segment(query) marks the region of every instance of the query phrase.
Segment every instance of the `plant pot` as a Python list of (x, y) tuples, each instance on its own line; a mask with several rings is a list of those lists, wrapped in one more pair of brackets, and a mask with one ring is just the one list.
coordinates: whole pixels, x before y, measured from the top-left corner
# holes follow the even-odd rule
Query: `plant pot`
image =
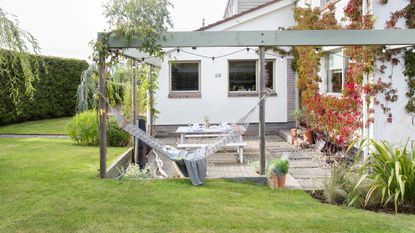
[(303, 139), (310, 144), (313, 144), (314, 142), (312, 131), (311, 129), (306, 129), (304, 133)]
[(294, 138), (298, 136), (297, 128), (292, 128), (291, 131), (291, 136)]
[(275, 189), (276, 188), (280, 188), (284, 189), (285, 187), (286, 179), (286, 175), (282, 176), (273, 175), (269, 178), (268, 182), (271, 188)]

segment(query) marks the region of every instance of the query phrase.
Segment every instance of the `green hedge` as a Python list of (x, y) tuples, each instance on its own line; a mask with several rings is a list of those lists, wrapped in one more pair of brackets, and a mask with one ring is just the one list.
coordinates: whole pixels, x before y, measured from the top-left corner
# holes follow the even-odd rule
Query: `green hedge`
[[(25, 90), (23, 78), (19, 79), (16, 85), (20, 93), (17, 104), (14, 104), (10, 96), (9, 88), (10, 76), (5, 73), (1, 68), (0, 91), (0, 125), (9, 124), (29, 120), (33, 120), (62, 117), (75, 115), (77, 86), (79, 85), (81, 74), (88, 67), (88, 63), (82, 60), (30, 55), (31, 63), (36, 59), (42, 63), (39, 73), (39, 79), (34, 81), (33, 85), (36, 90), (32, 100), (23, 94)], [(10, 51), (4, 50), (0, 50), (1, 56), (7, 57), (6, 62), (3, 67), (7, 66), (10, 68), (12, 64), (11, 60)], [(11, 69), (19, 77), (23, 77), (21, 67), (18, 66)]]

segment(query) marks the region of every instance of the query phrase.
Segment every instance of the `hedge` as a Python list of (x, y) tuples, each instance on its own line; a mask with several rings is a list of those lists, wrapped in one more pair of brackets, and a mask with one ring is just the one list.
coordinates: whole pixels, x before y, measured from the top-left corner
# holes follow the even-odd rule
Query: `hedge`
[[(81, 72), (88, 68), (88, 63), (83, 60), (33, 55), (29, 55), (32, 63), (36, 59), (45, 65), (40, 65), (39, 79), (35, 80), (33, 85), (36, 90), (32, 99), (23, 94), (25, 90), (23, 78), (19, 79), (16, 85), (20, 92), (17, 103), (14, 104), (10, 96), (9, 87), (10, 78), (2, 68), (0, 83), (0, 125), (8, 124), (30, 120), (35, 120), (75, 115), (76, 107), (76, 99), (77, 87), (80, 82)], [(11, 60), (10, 51), (4, 50), (0, 50), (1, 56), (7, 57), (5, 66), (11, 67)], [(23, 77), (21, 67), (17, 66), (11, 70), (19, 77)]]

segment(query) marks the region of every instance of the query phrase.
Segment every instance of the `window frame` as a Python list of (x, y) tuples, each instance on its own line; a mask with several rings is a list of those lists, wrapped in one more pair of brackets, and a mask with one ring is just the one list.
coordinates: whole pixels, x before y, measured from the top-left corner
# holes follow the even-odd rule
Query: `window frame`
[[(201, 70), (201, 60), (172, 60), (170, 61), (169, 62), (169, 93), (200, 93), (201, 91), (201, 75), (202, 77)], [(197, 63), (198, 65), (198, 89), (196, 90), (187, 90), (189, 91), (183, 90), (172, 90), (172, 65), (176, 63), (181, 64)]]
[[(345, 60), (344, 53), (344, 48), (341, 48), (337, 49), (329, 50), (327, 55), (325, 57), (325, 77), (326, 77), (324, 85), (326, 86), (326, 91), (325, 91), (327, 95), (331, 95), (338, 96), (342, 95), (345, 85), (345, 77), (347, 70), (347, 64), (348, 62), (346, 58)], [(341, 84), (342, 82), (342, 87), (340, 92), (337, 92), (329, 91), (330, 89), (329, 81), (332, 84), (329, 73), (333, 70), (337, 70), (335, 69), (330, 69), (330, 55), (335, 54), (340, 52), (343, 60), (342, 64), (341, 75), (342, 73), (342, 77)], [(339, 56), (337, 55), (332, 55), (335, 56)]]
[[(244, 94), (249, 93), (259, 93), (259, 72), (260, 74), (259, 60), (257, 59), (228, 59), (227, 66), (227, 78), (228, 76), (227, 85), (227, 92), (230, 93), (240, 93)], [(230, 62), (237, 62), (239, 61), (243, 62), (250, 61), (254, 61), (255, 63), (255, 82), (256, 90), (254, 91), (234, 91), (230, 90)], [(276, 59), (265, 59), (265, 63), (270, 62), (272, 62), (273, 71), (272, 72), (272, 81), (273, 81), (271, 90), (273, 91), (271, 92), (276, 92), (277, 83), (276, 80)]]

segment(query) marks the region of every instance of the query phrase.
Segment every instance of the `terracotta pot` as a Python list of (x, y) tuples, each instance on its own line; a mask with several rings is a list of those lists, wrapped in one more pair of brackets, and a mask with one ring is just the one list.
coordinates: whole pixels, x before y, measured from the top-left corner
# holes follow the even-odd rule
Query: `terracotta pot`
[(292, 128), (291, 131), (291, 136), (294, 137), (294, 138), (298, 136), (297, 128)]
[(306, 140), (309, 144), (313, 144), (314, 142), (313, 138), (312, 131), (311, 129), (307, 129), (304, 133), (304, 134), (303, 138), (305, 142)]
[(270, 186), (274, 189), (275, 188), (283, 188), (284, 190), (285, 186), (286, 180), (286, 175), (282, 176), (280, 176), (272, 175), (269, 179), (268, 181)]

